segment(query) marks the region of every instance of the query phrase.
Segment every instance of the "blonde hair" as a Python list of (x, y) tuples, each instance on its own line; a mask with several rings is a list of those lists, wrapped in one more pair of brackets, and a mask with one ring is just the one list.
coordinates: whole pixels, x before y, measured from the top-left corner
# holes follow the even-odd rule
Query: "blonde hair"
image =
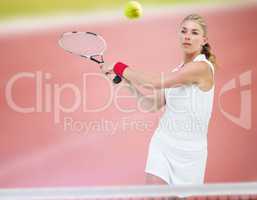
[[(181, 24), (185, 22), (186, 21), (193, 21), (200, 25), (203, 31), (205, 37), (206, 35), (207, 37), (207, 25), (203, 17), (197, 14), (191, 14), (187, 16), (183, 19), (183, 20)], [(213, 64), (216, 69), (217, 66), (216, 57), (211, 51), (211, 47), (209, 43), (204, 44), (202, 47), (201, 53), (205, 55), (208, 60)]]

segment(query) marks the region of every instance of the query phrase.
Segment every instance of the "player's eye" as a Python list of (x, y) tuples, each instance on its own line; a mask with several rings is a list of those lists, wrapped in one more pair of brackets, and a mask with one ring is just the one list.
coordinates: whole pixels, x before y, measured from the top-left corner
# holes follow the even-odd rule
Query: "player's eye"
[(193, 35), (198, 35), (198, 32), (193, 32)]
[(186, 33), (186, 30), (181, 30), (181, 33), (184, 33), (182, 34)]

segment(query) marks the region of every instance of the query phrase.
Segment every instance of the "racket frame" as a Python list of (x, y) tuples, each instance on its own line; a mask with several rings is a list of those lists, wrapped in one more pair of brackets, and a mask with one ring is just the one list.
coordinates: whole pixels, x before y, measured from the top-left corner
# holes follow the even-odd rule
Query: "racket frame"
[[(103, 54), (107, 48), (107, 45), (103, 37), (95, 33), (91, 32), (83, 32), (74, 31), (70, 32), (64, 32), (61, 36), (58, 42), (60, 47), (64, 49), (66, 51), (72, 54), (78, 55), (78, 56), (89, 59), (97, 63), (97, 64), (101, 64), (104, 63)], [(91, 55), (89, 56), (72, 52), (73, 51), (68, 50), (62, 45), (61, 41), (64, 36), (68, 34), (78, 34), (76, 33), (89, 34), (94, 35), (96, 37), (100, 38), (102, 41), (104, 45), (104, 47), (103, 51), (96, 55)], [(122, 79), (117, 74), (113, 80), (114, 83), (116, 84), (120, 83)], [(101, 59), (101, 60), (94, 58), (96, 57), (100, 57)]]

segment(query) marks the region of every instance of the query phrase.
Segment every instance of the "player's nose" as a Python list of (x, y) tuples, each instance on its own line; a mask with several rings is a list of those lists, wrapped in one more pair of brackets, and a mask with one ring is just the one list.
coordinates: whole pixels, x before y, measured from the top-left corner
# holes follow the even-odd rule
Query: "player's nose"
[(185, 41), (190, 41), (191, 39), (192, 38), (188, 35), (187, 34), (184, 38)]

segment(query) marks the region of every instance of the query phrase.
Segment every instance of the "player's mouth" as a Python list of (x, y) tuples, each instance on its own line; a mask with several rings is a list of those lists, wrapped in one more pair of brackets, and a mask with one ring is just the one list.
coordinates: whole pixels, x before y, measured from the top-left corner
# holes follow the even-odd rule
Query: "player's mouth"
[(184, 48), (185, 47), (187, 47), (191, 46), (191, 43), (188, 43), (187, 42), (183, 43)]

